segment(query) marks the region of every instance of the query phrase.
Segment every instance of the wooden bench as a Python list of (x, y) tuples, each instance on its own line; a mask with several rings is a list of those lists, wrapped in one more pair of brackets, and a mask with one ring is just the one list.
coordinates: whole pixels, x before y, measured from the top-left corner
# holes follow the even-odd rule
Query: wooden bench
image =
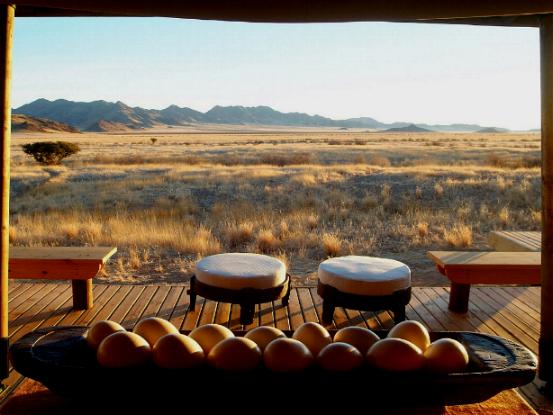
[(542, 240), (541, 232), (525, 231), (491, 231), (488, 240), (490, 246), (497, 251), (505, 251), (507, 252), (512, 251), (523, 252), (528, 251), (533, 252), (537, 252), (541, 251), (541, 238)]
[(9, 272), (9, 278), (16, 279), (39, 279), (62, 280), (72, 280), (73, 308), (77, 310), (87, 309), (93, 307), (92, 279), (102, 268), (108, 259), (118, 250), (114, 247), (10, 247)]
[(449, 304), (449, 309), (455, 312), (463, 313), (467, 312), (471, 284), (540, 284), (541, 252), (470, 252), (448, 251), (429, 251), (426, 255), (436, 263), (438, 271), (451, 281), (451, 286)]

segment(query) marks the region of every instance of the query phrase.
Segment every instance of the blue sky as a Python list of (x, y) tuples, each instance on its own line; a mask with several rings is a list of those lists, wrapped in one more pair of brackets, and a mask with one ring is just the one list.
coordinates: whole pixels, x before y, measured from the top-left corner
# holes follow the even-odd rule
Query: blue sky
[(89, 101), (100, 99), (111, 101), (120, 100), (132, 106), (160, 108), (175, 104), (205, 111), (215, 105), (268, 105), (280, 111), (298, 111), (338, 118), (369, 116), (382, 121), (406, 121), (436, 123), (466, 122), (520, 129), (539, 127), (539, 37), (537, 29), (413, 24), (364, 23), (294, 25), (232, 23), (156, 18), (46, 18), (40, 19), (18, 18), (15, 26), (14, 43), (13, 108), (41, 97)]

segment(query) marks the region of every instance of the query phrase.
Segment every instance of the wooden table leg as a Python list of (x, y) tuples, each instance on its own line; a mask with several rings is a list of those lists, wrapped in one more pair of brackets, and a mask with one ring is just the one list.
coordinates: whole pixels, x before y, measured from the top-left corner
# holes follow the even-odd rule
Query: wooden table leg
[(459, 313), (466, 313), (468, 310), (468, 306), (471, 284), (461, 284), (453, 282), (451, 284), (449, 306), (449, 310)]
[(92, 279), (88, 279), (84, 280), (72, 280), (73, 305), (73, 309), (78, 310), (85, 310), (93, 307)]

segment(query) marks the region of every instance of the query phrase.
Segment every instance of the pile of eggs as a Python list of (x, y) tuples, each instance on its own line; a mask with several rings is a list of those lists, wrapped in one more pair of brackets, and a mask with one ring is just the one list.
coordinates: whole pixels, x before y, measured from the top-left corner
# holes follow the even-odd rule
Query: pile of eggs
[(414, 321), (405, 321), (393, 327), (386, 338), (381, 339), (369, 329), (358, 327), (347, 327), (337, 331), (334, 337), (321, 325), (311, 322), (305, 323), (296, 329), (290, 339), (280, 329), (264, 326), (255, 328), (246, 333), (244, 337), (237, 337), (226, 327), (215, 324), (207, 324), (194, 329), (188, 336), (179, 333), (176, 327), (166, 320), (154, 317), (141, 320), (130, 333), (113, 321), (99, 321), (89, 328), (85, 336), (89, 346), (96, 351), (97, 360), (101, 366), (112, 368), (136, 367), (152, 362), (158, 367), (170, 369), (194, 368), (206, 363), (215, 368), (225, 370), (250, 370), (263, 365), (271, 371), (282, 372), (299, 372), (315, 364), (325, 370), (335, 372), (353, 370), (365, 365), (388, 371), (402, 372), (423, 369), (435, 373), (443, 374), (465, 371), (469, 361), (468, 353), (462, 344), (452, 338), (442, 338), (431, 343), (428, 331), (421, 323)]

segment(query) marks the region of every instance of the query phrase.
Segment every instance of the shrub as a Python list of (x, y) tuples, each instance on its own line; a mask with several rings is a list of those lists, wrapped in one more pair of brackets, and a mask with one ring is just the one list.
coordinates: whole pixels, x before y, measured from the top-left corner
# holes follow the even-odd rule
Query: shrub
[(368, 164), (383, 167), (389, 167), (391, 166), (391, 162), (387, 157), (379, 155), (373, 155), (370, 159), (368, 163)]
[(77, 144), (63, 141), (52, 142), (39, 142), (22, 145), (23, 151), (24, 153), (34, 157), (37, 162), (44, 165), (55, 165), (60, 164), (63, 159), (72, 155), (80, 151), (80, 148)]

